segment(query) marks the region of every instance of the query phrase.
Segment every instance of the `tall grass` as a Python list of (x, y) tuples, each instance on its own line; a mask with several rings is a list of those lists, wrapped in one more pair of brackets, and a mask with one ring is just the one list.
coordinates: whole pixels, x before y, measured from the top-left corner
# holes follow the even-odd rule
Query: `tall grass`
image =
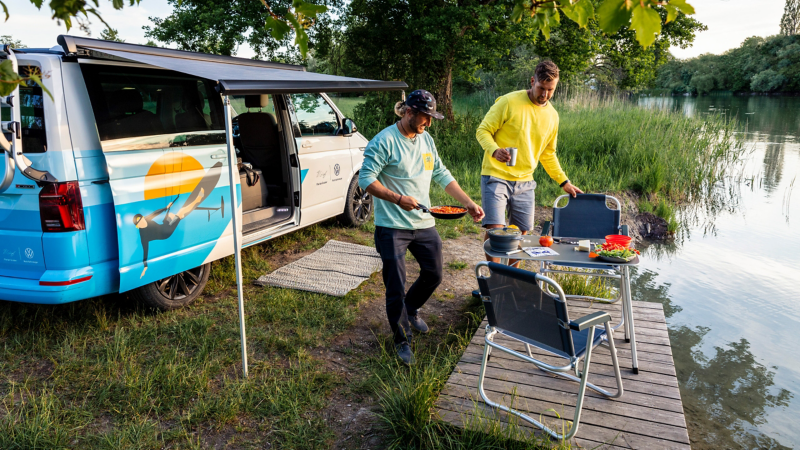
[[(560, 163), (572, 182), (586, 192), (622, 193), (630, 190), (648, 198), (661, 198), (672, 204), (694, 201), (723, 176), (743, 152), (742, 142), (735, 132), (735, 123), (720, 116), (690, 118), (673, 111), (645, 109), (623, 99), (577, 89), (562, 89), (552, 102), (560, 117), (557, 152)], [(435, 121), (429, 130), (445, 163), (468, 194), (477, 200), (480, 195), (480, 172), (484, 152), (475, 138), (476, 128), (498, 95), (490, 91), (483, 91), (454, 98), (455, 121)], [(540, 165), (533, 174), (537, 182), (536, 203), (542, 205), (552, 205), (553, 200), (563, 192)], [(362, 133), (370, 138), (383, 127), (387, 116), (365, 115), (356, 111)], [(431, 201), (438, 204), (451, 202), (441, 189), (434, 187)]]

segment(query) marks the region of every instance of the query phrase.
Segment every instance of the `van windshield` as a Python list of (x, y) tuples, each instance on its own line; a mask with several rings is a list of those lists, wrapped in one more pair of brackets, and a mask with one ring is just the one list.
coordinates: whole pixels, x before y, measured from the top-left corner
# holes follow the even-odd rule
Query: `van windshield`
[[(194, 133), (205, 137), (199, 141), (193, 140), (199, 144), (225, 143), (224, 126), (221, 100), (214, 90), (214, 82), (192, 76), (164, 70), (93, 64), (81, 64), (82, 70), (94, 112), (101, 141), (135, 137), (154, 136), (181, 133)], [(192, 140), (187, 138), (183, 145), (192, 145)]]

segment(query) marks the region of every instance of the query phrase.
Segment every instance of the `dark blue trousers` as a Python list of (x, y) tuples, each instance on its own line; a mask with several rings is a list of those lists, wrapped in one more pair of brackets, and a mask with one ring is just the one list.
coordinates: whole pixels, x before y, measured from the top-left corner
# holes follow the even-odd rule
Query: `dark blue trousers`
[[(383, 263), (383, 278), (386, 289), (386, 308), (388, 318), (396, 344), (408, 341), (412, 337), (407, 315), (416, 316), (419, 308), (426, 302), (441, 283), (443, 266), (442, 251), (442, 242), (438, 233), (434, 227), (417, 230), (404, 230), (377, 226), (375, 232), (375, 244)], [(405, 291), (406, 273), (405, 256), (408, 249), (420, 265), (421, 272), (419, 277), (407, 291)]]

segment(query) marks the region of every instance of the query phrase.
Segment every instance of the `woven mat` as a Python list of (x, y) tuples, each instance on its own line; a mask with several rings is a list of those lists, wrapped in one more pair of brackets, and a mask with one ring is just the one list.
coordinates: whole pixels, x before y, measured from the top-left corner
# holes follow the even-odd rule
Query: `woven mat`
[(382, 269), (382, 262), (375, 248), (333, 240), (329, 240), (323, 247), (311, 254), (258, 278), (254, 283), (263, 286), (267, 285), (308, 291), (336, 296), (343, 296), (369, 278), (371, 274)]

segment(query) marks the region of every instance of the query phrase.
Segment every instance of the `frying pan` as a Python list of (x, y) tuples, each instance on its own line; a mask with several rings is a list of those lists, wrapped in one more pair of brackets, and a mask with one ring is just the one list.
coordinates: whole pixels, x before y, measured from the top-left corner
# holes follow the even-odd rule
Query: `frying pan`
[(417, 207), (422, 210), (422, 211), (431, 215), (435, 218), (449, 220), (458, 219), (462, 217), (467, 213), (466, 209), (461, 206), (445, 205), (443, 206), (449, 206), (457, 208), (461, 208), (465, 210), (460, 213), (449, 214), (432, 212), (428, 207), (418, 203)]

